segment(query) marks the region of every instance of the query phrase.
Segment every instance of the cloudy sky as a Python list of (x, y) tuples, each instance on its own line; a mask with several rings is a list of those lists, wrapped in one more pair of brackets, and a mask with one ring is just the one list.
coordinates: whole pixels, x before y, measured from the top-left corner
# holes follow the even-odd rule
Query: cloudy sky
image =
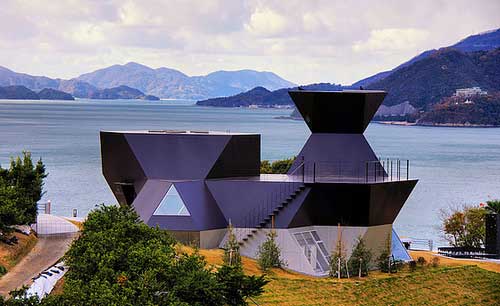
[(361, 78), (393, 67), (425, 50), (449, 45), (469, 35), (500, 27), (500, 0), (437, 0), (401, 1), (291, 0), (266, 1), (252, 0), (132, 0), (128, 1), (108, 0), (0, 0), (0, 64), (16, 71), (53, 77), (70, 78), (105, 66), (135, 61), (155, 68), (163, 66), (178, 69), (190, 75), (201, 75), (217, 70), (250, 69), (272, 71), (295, 83), (330, 82), (349, 84)]

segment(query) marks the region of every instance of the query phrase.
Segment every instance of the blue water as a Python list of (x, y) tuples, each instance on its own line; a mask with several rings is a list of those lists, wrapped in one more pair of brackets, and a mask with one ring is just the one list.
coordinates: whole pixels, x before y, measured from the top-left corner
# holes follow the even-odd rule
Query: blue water
[[(14, 101), (2, 100), (0, 104), (0, 164), (7, 168), (10, 157), (19, 155), (24, 150), (30, 150), (35, 157), (42, 157), (49, 173), (45, 186), (45, 200), (51, 199), (54, 214), (70, 215), (73, 208), (77, 208), (79, 215), (84, 215), (98, 203), (116, 203), (101, 173), (99, 137), (99, 130), (169, 129), (216, 130), (239, 132), (254, 132), (262, 134), (262, 158), (274, 160), (297, 154), (309, 135), (309, 131), (303, 121), (278, 120), (273, 117), (290, 114), (290, 110), (197, 107), (188, 101), (105, 101), (89, 100), (67, 101)], [(466, 204), (477, 204), (490, 198), (500, 198), (500, 129), (409, 127), (370, 124), (365, 135), (379, 157), (411, 159), (411, 175), (421, 180), (396, 220), (395, 227), (400, 235), (440, 240), (439, 225), (439, 209)]]

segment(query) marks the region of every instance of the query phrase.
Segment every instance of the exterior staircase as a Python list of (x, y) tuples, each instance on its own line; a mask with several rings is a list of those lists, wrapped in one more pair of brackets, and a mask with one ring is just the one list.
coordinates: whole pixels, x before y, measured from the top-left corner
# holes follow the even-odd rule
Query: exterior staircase
[(264, 214), (262, 218), (256, 222), (254, 228), (253, 226), (249, 229), (244, 229), (244, 232), (240, 234), (241, 239), (238, 239), (239, 245), (242, 246), (251, 238), (261, 229), (270, 227), (273, 217), (275, 217), (295, 199), (305, 190), (305, 184), (301, 182), (296, 182), (290, 193), (285, 197), (280, 200), (279, 204), (275, 206)]

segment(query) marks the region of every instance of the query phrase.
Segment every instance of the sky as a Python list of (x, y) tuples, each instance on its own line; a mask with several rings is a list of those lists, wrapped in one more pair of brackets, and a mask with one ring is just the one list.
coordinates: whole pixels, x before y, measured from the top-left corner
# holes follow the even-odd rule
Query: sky
[(266, 0), (131, 0), (127, 1), (109, 0), (0, 0), (0, 65), (15, 71), (58, 78), (72, 78), (84, 73), (115, 64), (123, 64), (133, 61), (155, 68), (166, 67), (177, 69), (189, 75), (202, 75), (218, 70), (250, 69), (275, 72), (282, 77), (297, 84), (324, 82), (350, 84), (362, 78), (394, 67), (423, 51), (450, 45), (470, 35), (500, 27), (500, 0), (431, 0), (408, 1), (388, 0), (367, 1), (329, 0)]

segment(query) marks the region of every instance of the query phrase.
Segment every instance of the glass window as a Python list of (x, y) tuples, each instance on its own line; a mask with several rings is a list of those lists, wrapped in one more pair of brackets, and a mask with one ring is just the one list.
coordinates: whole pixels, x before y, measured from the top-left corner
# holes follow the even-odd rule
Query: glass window
[(325, 256), (326, 255), (328, 254), (328, 251), (327, 251), (325, 246), (324, 246), (323, 242), (318, 242), (318, 245), (321, 250)]
[(186, 216), (191, 216), (177, 190), (173, 184), (172, 184), (162, 200), (156, 210), (155, 209), (154, 215), (165, 215)]
[(305, 236), (306, 242), (310, 245), (315, 245), (315, 243), (312, 237), (310, 232), (305, 232), (304, 234), (303, 232), (304, 238)]
[(307, 260), (308, 260), (317, 272), (324, 272), (328, 271), (329, 267), (328, 260), (328, 253), (324, 243), (320, 240), (319, 236), (316, 231), (308, 231), (304, 232), (295, 233), (294, 235), (299, 245), (303, 250)]
[(296, 239), (300, 246), (305, 246), (306, 244), (306, 243), (301, 234), (302, 233), (298, 233), (296, 234), (295, 235)]
[(328, 271), (329, 267), (329, 265), (325, 258), (319, 253), (321, 252), (317, 252), (316, 256), (317, 262), (320, 266), (322, 271)]

